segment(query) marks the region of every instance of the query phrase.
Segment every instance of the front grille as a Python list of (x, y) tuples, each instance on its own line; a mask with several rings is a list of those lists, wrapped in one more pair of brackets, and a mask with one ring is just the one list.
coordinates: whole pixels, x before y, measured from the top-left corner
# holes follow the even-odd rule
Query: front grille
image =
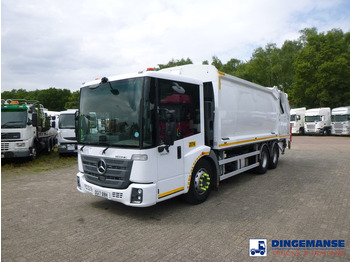
[(1, 151), (8, 151), (9, 149), (9, 143), (1, 143)]
[(315, 125), (313, 124), (309, 124), (308, 123), (307, 128), (310, 129), (314, 130), (315, 129)]
[(335, 123), (334, 126), (336, 128), (343, 128), (343, 124), (341, 123)]
[(14, 132), (16, 133), (1, 133), (1, 138), (2, 140), (7, 139), (20, 139), (20, 133), (18, 132)]
[[(82, 160), (84, 172), (87, 181), (93, 184), (105, 187), (119, 189), (123, 189), (127, 187), (130, 183), (130, 175), (133, 162), (132, 160), (124, 160), (109, 158), (105, 158), (90, 156), (82, 156)], [(106, 163), (106, 171), (102, 176), (97, 169), (97, 165), (100, 160), (104, 160)]]

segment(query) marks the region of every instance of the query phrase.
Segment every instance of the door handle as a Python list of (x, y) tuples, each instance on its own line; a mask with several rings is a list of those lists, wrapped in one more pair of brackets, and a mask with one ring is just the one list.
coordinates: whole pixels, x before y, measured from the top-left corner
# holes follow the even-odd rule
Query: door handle
[(182, 149), (181, 151), (181, 146), (178, 146), (177, 149), (177, 158), (180, 159), (181, 159), (182, 155), (182, 151), (181, 153)]

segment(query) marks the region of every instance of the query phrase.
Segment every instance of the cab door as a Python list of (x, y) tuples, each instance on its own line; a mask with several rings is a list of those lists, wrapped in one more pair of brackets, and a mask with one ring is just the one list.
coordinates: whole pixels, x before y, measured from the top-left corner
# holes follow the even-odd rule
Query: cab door
[[(158, 79), (158, 97), (159, 119), (159, 131), (158, 164), (157, 168), (158, 174), (158, 201), (183, 193), (185, 188), (184, 161), (184, 139), (200, 132), (199, 101), (199, 85), (177, 81)], [(162, 116), (162, 112), (171, 112), (174, 118), (176, 127), (176, 134), (174, 144), (167, 148), (164, 144), (165, 136), (165, 123), (166, 119)]]

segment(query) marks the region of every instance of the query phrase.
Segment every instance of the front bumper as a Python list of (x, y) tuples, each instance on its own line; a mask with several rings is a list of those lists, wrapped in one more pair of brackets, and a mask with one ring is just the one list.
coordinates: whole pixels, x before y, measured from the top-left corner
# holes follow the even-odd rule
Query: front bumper
[(62, 154), (63, 153), (77, 153), (77, 144), (72, 143), (64, 144), (60, 143), (59, 145), (58, 143), (58, 153)]
[(1, 154), (1, 158), (14, 158), (27, 157), (31, 156), (31, 152), (28, 150), (24, 150), (26, 151), (2, 151)]
[[(128, 206), (141, 207), (145, 207), (155, 205), (157, 202), (157, 189), (156, 184), (152, 183), (153, 184), (141, 184), (133, 183), (129, 185), (126, 189), (117, 189), (101, 187), (93, 184), (86, 181), (85, 177), (83, 173), (79, 172), (77, 175), (77, 190), (82, 193), (87, 193), (114, 201), (122, 203)], [(133, 187), (134, 188), (142, 189), (143, 194), (141, 203), (131, 203), (132, 191)]]

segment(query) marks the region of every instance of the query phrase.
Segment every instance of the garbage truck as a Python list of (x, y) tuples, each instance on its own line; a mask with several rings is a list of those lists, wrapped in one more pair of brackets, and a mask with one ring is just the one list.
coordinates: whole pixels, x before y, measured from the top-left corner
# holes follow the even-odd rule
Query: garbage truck
[(190, 203), (197, 204), (204, 202), (208, 197), (212, 189), (218, 189), (220, 182), (238, 174), (251, 170), (262, 175), (270, 168), (276, 168), (280, 157), (290, 145), (290, 110), (287, 94), (274, 87), (267, 88), (221, 72), (211, 65), (186, 65), (157, 71), (147, 70), (132, 74), (107, 77), (84, 83), (80, 90), (80, 105), (77, 117), (78, 161), (77, 186), (78, 191), (122, 203), (129, 206), (144, 207), (181, 195)]
[(61, 111), (58, 118), (58, 132), (57, 136), (58, 144), (58, 151), (59, 155), (69, 154), (78, 152), (77, 151), (77, 143), (75, 133), (75, 114), (77, 110), (78, 109), (67, 109), (69, 110)]
[(331, 111), (329, 107), (324, 107), (320, 108), (315, 108), (306, 110), (305, 115), (305, 121), (304, 126), (305, 134), (310, 135), (330, 135), (331, 133)]
[(57, 133), (56, 129), (50, 126), (50, 119), (44, 111), (45, 109), (39, 101), (19, 99), (1, 99), (1, 158), (29, 158), (32, 160), (36, 159), (38, 153), (42, 151), (49, 153), (54, 149)]
[(331, 117), (332, 121), (332, 134), (335, 135), (350, 135), (350, 106), (346, 106), (344, 107), (340, 107), (332, 109)]
[(290, 121), (292, 129), (292, 134), (304, 134), (304, 128), (305, 116), (306, 108), (304, 107), (300, 108), (295, 108), (290, 110)]

